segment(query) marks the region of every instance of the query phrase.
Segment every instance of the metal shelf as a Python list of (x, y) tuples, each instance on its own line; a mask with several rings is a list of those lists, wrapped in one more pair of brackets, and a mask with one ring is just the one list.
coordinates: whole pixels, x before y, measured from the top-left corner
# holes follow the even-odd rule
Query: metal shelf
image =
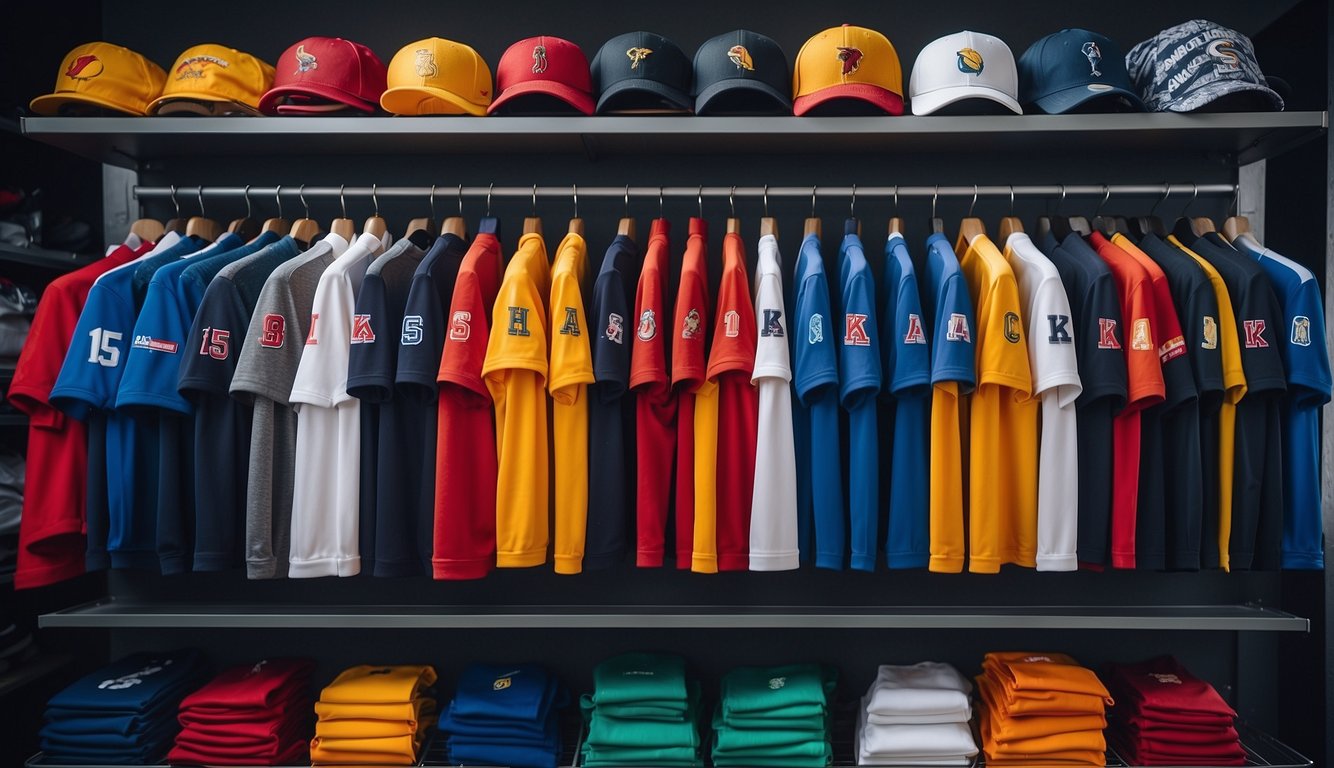
[(63, 271), (75, 269), (94, 262), (99, 257), (85, 254), (78, 254), (66, 251), (51, 250), (35, 246), (20, 247), (5, 243), (0, 243), (0, 264), (19, 264)]
[(1204, 154), (1234, 166), (1277, 155), (1326, 132), (1327, 112), (1284, 113), (970, 116), (802, 118), (794, 117), (578, 117), (556, 118), (508, 117), (282, 117), (244, 118), (24, 117), (22, 131), (31, 138), (100, 162), (134, 168), (142, 161), (184, 156), (259, 155), (317, 156), (367, 154), (571, 153), (588, 155), (666, 153), (721, 154), (794, 153), (993, 153), (1001, 151), (1121, 151)]
[(1245, 605), (1201, 606), (943, 606), (901, 607), (871, 606), (722, 606), (566, 605), (458, 606), (418, 605), (202, 604), (138, 603), (111, 598), (40, 616), (38, 625), (44, 628), (148, 628), (525, 629), (623, 628), (680, 629), (816, 628), (821, 629), (1061, 629), (1116, 630), (1309, 631), (1309, 620), (1267, 608)]

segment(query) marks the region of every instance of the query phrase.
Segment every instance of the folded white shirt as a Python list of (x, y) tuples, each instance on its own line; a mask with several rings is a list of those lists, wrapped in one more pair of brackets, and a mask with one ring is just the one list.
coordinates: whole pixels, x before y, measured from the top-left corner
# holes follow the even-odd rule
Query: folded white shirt
[(868, 692), (867, 710), (870, 722), (883, 725), (965, 722), (972, 716), (969, 697), (973, 685), (949, 664), (934, 662), (922, 662), (914, 665), (883, 665), (879, 667), (878, 676)]
[(867, 724), (865, 710), (860, 713), (856, 736), (859, 765), (970, 766), (978, 750), (967, 725), (962, 723), (953, 723), (919, 726), (876, 726)]

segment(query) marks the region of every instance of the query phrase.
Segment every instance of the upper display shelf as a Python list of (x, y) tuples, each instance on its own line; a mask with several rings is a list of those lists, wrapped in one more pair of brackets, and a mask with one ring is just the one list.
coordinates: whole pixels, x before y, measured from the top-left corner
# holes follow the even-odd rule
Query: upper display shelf
[(1055, 145), (1066, 151), (1179, 151), (1199, 154), (1228, 165), (1240, 165), (1275, 156), (1326, 132), (1328, 112), (1292, 112), (1284, 113), (1045, 115), (989, 117), (970, 116), (802, 118), (794, 117), (571, 117), (405, 118), (383, 117), (148, 118), (26, 117), (21, 126), (26, 136), (101, 162), (135, 169), (141, 162), (182, 156), (217, 155), (317, 156), (356, 154), (566, 153), (589, 155), (663, 153), (718, 154), (876, 152), (880, 153), (1048, 151)]

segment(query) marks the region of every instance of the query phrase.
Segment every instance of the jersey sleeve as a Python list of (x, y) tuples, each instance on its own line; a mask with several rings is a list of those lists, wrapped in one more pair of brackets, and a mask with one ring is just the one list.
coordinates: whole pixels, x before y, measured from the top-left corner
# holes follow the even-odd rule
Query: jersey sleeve
[(309, 328), (289, 399), (293, 405), (302, 403), (331, 408), (348, 399), (346, 388), (352, 319), (347, 311), (354, 303), (351, 287), (342, 271), (331, 269), (321, 277), (313, 302)]
[(837, 356), (835, 346), (836, 332), (833, 326), (828, 285), (824, 271), (805, 276), (798, 288), (796, 306), (796, 323), (794, 332), (794, 370), (797, 396), (808, 405), (819, 388), (838, 384)]
[(69, 282), (57, 277), (44, 291), (29, 330), (27, 342), (22, 347), (6, 398), (16, 408), (28, 416), (30, 425), (55, 429), (63, 428), (65, 414), (50, 405), (49, 397), (60, 373), (62, 364), (74, 341), (75, 328), (78, 324), (80, 296), (68, 287)]
[(1080, 399), (1087, 402), (1107, 397), (1113, 398), (1113, 410), (1119, 410), (1128, 400), (1128, 373), (1123, 347), (1125, 339), (1121, 306), (1117, 296), (1114, 281), (1110, 272), (1103, 271), (1092, 277), (1087, 289), (1082, 320), (1086, 330), (1077, 336), (1080, 345), (1077, 351), (1083, 388)]
[(978, 386), (991, 384), (1008, 387), (1024, 394), (1031, 394), (1033, 385), (1030, 370), (1025, 328), (1021, 316), (1021, 307), (1016, 281), (1008, 266), (996, 275), (987, 305), (987, 315), (982, 321), (986, 326), (979, 357)]
[(549, 306), (550, 316), (548, 326), (550, 333), (548, 387), (553, 399), (565, 405), (572, 405), (577, 395), (577, 385), (594, 383), (592, 352), (587, 334), (589, 329), (585, 313), (577, 273), (563, 269), (554, 275)]
[(686, 384), (689, 388), (697, 385), (705, 378), (706, 368), (705, 346), (709, 329), (707, 294), (703, 274), (687, 265), (682, 274), (680, 289), (676, 301), (674, 322), (670, 330), (673, 342), (672, 353), (672, 384)]
[(1152, 295), (1147, 280), (1137, 280), (1131, 288), (1128, 304), (1130, 311), (1129, 326), (1126, 330), (1126, 352), (1128, 383), (1128, 404), (1146, 407), (1162, 402), (1165, 394), (1161, 363), (1157, 353), (1157, 336), (1154, 332), (1152, 321), (1155, 315)]
[(912, 397), (926, 394), (931, 380), (931, 358), (916, 277), (910, 262), (905, 265), (900, 261), (895, 273), (899, 276), (894, 287), (897, 298), (894, 303), (894, 325), (892, 336), (887, 337), (885, 343), (894, 347), (893, 365), (890, 371), (889, 387), (891, 392), (899, 397)]
[(348, 351), (347, 390), (349, 395), (367, 402), (380, 403), (390, 400), (393, 393), (395, 366), (396, 329), (386, 327), (389, 320), (386, 302), (386, 287), (382, 275), (367, 272), (356, 299)]
[(1195, 399), (1198, 395), (1177, 310), (1165, 278), (1154, 279), (1155, 339), (1164, 381), (1165, 405), (1168, 409)]
[(230, 389), (233, 396), (247, 401), (251, 395), (259, 395), (279, 403), (287, 404), (291, 389), (291, 377), (298, 368), (304, 348), (296, 316), (297, 306), (290, 285), (282, 273), (276, 272), (265, 283), (248, 327)]
[(495, 302), (483, 369), (483, 374), (501, 370), (518, 368), (535, 371), (545, 377), (548, 373), (547, 338), (545, 303), (538, 287), (526, 272), (509, 272), (503, 280)]
[(1280, 336), (1286, 332), (1281, 321), (1283, 316), (1269, 280), (1257, 265), (1248, 278), (1248, 284), (1240, 302), (1233, 296), (1233, 308), (1236, 315), (1242, 367), (1246, 377), (1248, 392), (1271, 391), (1284, 391), (1286, 386), (1282, 357), (1279, 350)]
[(1220, 314), (1216, 295), (1205, 277), (1190, 292), (1180, 317), (1188, 350), (1187, 356), (1191, 363), (1195, 378), (1197, 393), (1222, 392), (1224, 388), (1222, 358), (1219, 346), (1218, 325)]
[(479, 400), (478, 406), (489, 401), (490, 395), (481, 374), (488, 344), (489, 327), (487, 312), (481, 292), (478, 275), (474, 271), (465, 269), (457, 277), (446, 331), (447, 339), (443, 347), (438, 375), (438, 382), (457, 385), (457, 389), (447, 390), (456, 396)]
[(227, 394), (243, 348), (249, 323), (241, 298), (233, 281), (229, 279), (214, 279), (209, 285), (194, 321), (180, 362), (178, 390), (187, 399), (196, 397), (198, 393)]
[(1331, 401), (1331, 375), (1330, 362), (1326, 344), (1325, 317), (1318, 285), (1314, 279), (1305, 279), (1300, 282), (1289, 302), (1287, 342), (1283, 347), (1288, 380), (1296, 388), (1292, 395), (1299, 403), (1320, 405)]
[(940, 288), (937, 303), (937, 313), (932, 362), (932, 383), (957, 382), (962, 393), (970, 392), (976, 384), (975, 319), (971, 298), (961, 273), (957, 271), (944, 279)]
[[(412, 278), (401, 324), (397, 334), (398, 352), (396, 380), (402, 392), (408, 397), (429, 400), (436, 395), (435, 381), (441, 368), (443, 350), (448, 345), (445, 339), (446, 333), (453, 337), (454, 326), (447, 326), (442, 316), (442, 301), (431, 275), (426, 268), (431, 265), (424, 261)], [(474, 317), (471, 312), (463, 320), (465, 327), (473, 322)], [(461, 273), (455, 283), (454, 295), (458, 295), (457, 283), (464, 278)], [(485, 317), (480, 321), (485, 327)]]
[[(633, 347), (640, 342), (641, 333), (649, 335), (646, 343), (652, 343), (657, 336), (656, 321), (645, 324), (637, 322), (627, 301), (627, 293), (622, 270), (618, 268), (602, 269), (595, 282), (593, 312), (594, 331), (590, 339), (593, 373), (600, 397), (607, 401), (622, 397), (630, 383)], [(615, 259), (618, 254), (608, 253), (606, 259)]]
[(76, 326), (63, 364), (49, 398), (52, 405), (74, 417), (85, 421), (94, 409), (113, 410), (133, 330), (133, 308), (128, 299), (99, 281), (90, 291), (88, 300)]
[(1034, 397), (1054, 388), (1057, 392), (1057, 403), (1064, 408), (1075, 403), (1082, 391), (1074, 342), (1077, 334), (1067, 294), (1058, 276), (1052, 273), (1040, 281), (1031, 308), (1032, 315), (1029, 319), (1030, 332), (1028, 342), (1032, 372)]
[(859, 269), (848, 276), (843, 287), (842, 296), (843, 323), (839, 359), (841, 378), (840, 398), (846, 408), (855, 408), (867, 397), (874, 397), (881, 387), (880, 341), (876, 318), (874, 286), (868, 269)]
[(764, 378), (775, 378), (786, 382), (791, 380), (792, 374), (787, 336), (787, 323), (780, 276), (776, 271), (762, 271), (757, 278), (755, 312), (758, 328), (758, 334), (752, 378), (752, 383)]
[[(663, 275), (658, 268), (657, 260), (651, 254), (640, 275), (636, 290), (634, 317), (635, 323), (635, 332), (632, 338), (630, 387), (658, 384), (665, 385), (670, 382), (670, 373), (667, 368), (664, 328), (662, 326), (664, 319)], [(597, 316), (600, 324), (609, 321), (600, 312)], [(598, 336), (606, 335), (604, 328)], [(651, 243), (650, 248), (657, 247)]]
[(754, 369), (756, 344), (756, 319), (744, 267), (742, 263), (726, 269), (722, 277), (706, 377), (713, 379), (724, 372), (739, 371), (750, 375)]

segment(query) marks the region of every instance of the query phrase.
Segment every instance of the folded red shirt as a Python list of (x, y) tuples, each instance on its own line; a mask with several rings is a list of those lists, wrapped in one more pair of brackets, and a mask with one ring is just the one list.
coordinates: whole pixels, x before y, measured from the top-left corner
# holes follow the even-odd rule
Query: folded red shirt
[(308, 722), (292, 721), (269, 733), (261, 734), (229, 732), (216, 729), (206, 730), (195, 727), (188, 727), (179, 733), (176, 740), (180, 744), (187, 744), (197, 749), (202, 750), (213, 747), (264, 750), (283, 750), (294, 740), (307, 740), (310, 736), (312, 728)]
[(1142, 743), (1157, 743), (1191, 745), (1234, 744), (1239, 741), (1239, 736), (1235, 728), (1206, 731), (1185, 731), (1166, 728), (1140, 729), (1132, 727), (1127, 727), (1122, 730), (1127, 735), (1127, 740)]
[(260, 661), (255, 664), (229, 668), (181, 701), (180, 709), (184, 711), (197, 707), (243, 709), (266, 709), (288, 696), (292, 687), (308, 685), (315, 665), (311, 660), (279, 658)]
[(252, 751), (240, 756), (222, 755), (211, 751), (203, 752), (178, 744), (168, 754), (168, 762), (174, 765), (293, 765), (301, 763), (308, 763), (308, 742), (295, 742), (288, 751), (271, 757), (256, 756)]
[(1111, 713), (1110, 719), (1129, 727), (1147, 730), (1169, 729), (1176, 731), (1184, 731), (1211, 733), (1228, 730), (1234, 726), (1235, 718), (1231, 717), (1213, 716), (1203, 717), (1181, 716), (1174, 720), (1138, 715), (1123, 717), (1124, 713), (1119, 711)]
[(1117, 700), (1116, 708), (1129, 715), (1136, 712), (1157, 720), (1160, 713), (1168, 720), (1185, 715), (1199, 715), (1236, 718), (1236, 713), (1209, 683), (1195, 677), (1172, 656), (1164, 656), (1136, 664), (1108, 664), (1106, 668), (1107, 682)]
[(267, 722), (295, 717), (314, 717), (312, 692), (304, 688), (296, 689), (272, 706), (264, 708), (195, 707), (187, 710), (181, 709), (177, 718), (182, 725), (197, 723), (223, 726), (237, 724)]
[(1246, 752), (1237, 743), (1233, 749), (1224, 751), (1213, 750), (1200, 752), (1176, 750), (1164, 751), (1137, 748), (1133, 745), (1127, 745), (1125, 757), (1131, 764), (1142, 765), (1216, 765), (1221, 766), (1244, 765), (1246, 761)]

